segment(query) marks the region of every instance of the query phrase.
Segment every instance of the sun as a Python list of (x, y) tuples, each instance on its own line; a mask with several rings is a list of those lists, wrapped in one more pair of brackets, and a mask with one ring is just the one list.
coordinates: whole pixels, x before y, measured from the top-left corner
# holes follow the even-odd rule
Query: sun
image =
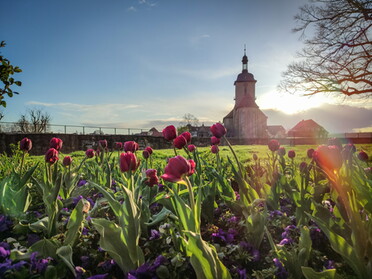
[(303, 96), (286, 93), (269, 92), (262, 95), (258, 97), (257, 102), (261, 109), (271, 109), (280, 111), (287, 114), (295, 114), (309, 109), (318, 107), (324, 104), (330, 102), (323, 96), (318, 95), (312, 96)]

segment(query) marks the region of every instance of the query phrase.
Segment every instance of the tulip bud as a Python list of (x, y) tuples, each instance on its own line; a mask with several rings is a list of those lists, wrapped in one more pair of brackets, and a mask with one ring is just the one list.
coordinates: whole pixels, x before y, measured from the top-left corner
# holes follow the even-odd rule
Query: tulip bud
[(188, 176), (192, 175), (195, 171), (195, 167), (196, 165), (194, 161), (192, 160), (186, 160), (184, 157), (180, 156), (175, 156), (177, 157), (170, 158), (166, 167), (164, 173), (161, 177), (163, 179), (170, 182), (179, 182), (183, 180), (183, 176)]
[(301, 162), (299, 166), (300, 172), (303, 173), (307, 170), (307, 163), (305, 162)]
[(132, 171), (132, 172), (136, 171), (139, 166), (140, 161), (137, 161), (136, 155), (133, 153), (129, 151), (125, 153), (122, 153), (120, 156), (120, 170), (123, 172), (128, 172)]
[(279, 150), (278, 148), (277, 152), (279, 156), (284, 156), (286, 153), (286, 151), (284, 147), (279, 147)]
[(55, 137), (51, 139), (50, 144), (50, 148), (53, 148), (57, 150), (58, 151), (62, 148), (63, 142), (60, 138), (57, 138)]
[(220, 144), (220, 138), (218, 138), (214, 136), (212, 136), (211, 139), (211, 145), (216, 145)]
[(312, 159), (313, 157), (314, 149), (310, 148), (312, 149), (308, 149), (307, 152), (307, 154), (308, 158)]
[(123, 149), (123, 143), (121, 142), (115, 142), (115, 148), (114, 146), (115, 150), (117, 150), (119, 151)]
[(98, 145), (101, 150), (105, 150), (108, 146), (107, 140), (99, 140)]
[(135, 153), (139, 148), (138, 143), (137, 143), (134, 141), (126, 141), (124, 144), (124, 151), (126, 152), (130, 152)]
[(148, 159), (150, 157), (150, 153), (146, 150), (143, 150), (142, 154), (144, 158), (144, 159)]
[(149, 146), (145, 148), (146, 152), (147, 150), (149, 154), (152, 155), (153, 151), (153, 149)]
[(59, 157), (58, 159), (58, 150), (54, 149), (55, 148), (51, 148), (46, 152), (45, 157), (45, 161), (50, 164), (52, 165), (53, 164), (57, 161), (58, 161)]
[(296, 155), (294, 150), (290, 150), (289, 152), (288, 150), (288, 157), (292, 159), (295, 158), (295, 154)]
[(157, 175), (157, 170), (155, 169), (148, 169), (146, 172), (147, 181), (146, 179), (145, 184), (151, 187), (153, 187), (155, 185), (159, 184), (159, 179)]
[(69, 156), (65, 156), (63, 160), (63, 165), (67, 167), (68, 166), (70, 166), (72, 162), (72, 158)]
[(269, 141), (268, 146), (270, 150), (274, 152), (278, 150), (280, 146), (280, 144), (277, 140), (273, 139)]
[(87, 158), (93, 158), (95, 155), (95, 151), (92, 149), (87, 149), (85, 153)]
[(256, 162), (258, 160), (258, 156), (255, 152), (253, 155), (253, 158)]
[(194, 152), (196, 150), (196, 146), (192, 144), (189, 144), (191, 145), (187, 145), (189, 146), (187, 147), (189, 152)]
[(223, 137), (226, 133), (227, 132), (225, 127), (220, 123), (217, 123), (213, 125), (210, 128), (210, 130), (213, 135), (214, 136), (218, 138), (219, 138)]
[(358, 155), (358, 159), (364, 162), (367, 162), (369, 158), (368, 154), (364, 151), (363, 150), (359, 152)]
[(176, 137), (173, 142), (173, 144), (176, 148), (181, 149), (185, 146), (186, 146), (187, 142), (186, 138), (181, 135), (177, 137)]
[(217, 154), (219, 151), (218, 145), (212, 145), (211, 148), (211, 152), (215, 154)]
[(20, 150), (24, 151), (25, 152), (29, 152), (32, 148), (32, 142), (31, 140), (27, 138), (23, 138), (20, 142)]
[(182, 133), (181, 136), (182, 136), (186, 139), (187, 143), (190, 143), (191, 141), (191, 136), (190, 132), (186, 131)]
[(177, 132), (176, 128), (172, 125), (170, 125), (163, 129), (162, 133), (164, 138), (168, 141), (170, 141), (174, 140), (177, 136)]

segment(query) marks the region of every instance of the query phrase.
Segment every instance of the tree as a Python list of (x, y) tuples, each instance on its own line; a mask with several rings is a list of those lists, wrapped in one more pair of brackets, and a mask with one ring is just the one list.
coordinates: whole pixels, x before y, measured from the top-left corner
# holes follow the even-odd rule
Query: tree
[(50, 123), (51, 118), (49, 114), (45, 112), (44, 112), (40, 109), (30, 109), (27, 114), (21, 115), (20, 119), (17, 121), (16, 126), (18, 130), (22, 133), (41, 133), (46, 132)]
[[(294, 17), (298, 24), (292, 31), (297, 32), (302, 32), (305, 46), (298, 54), (299, 61), (291, 63), (283, 74), (283, 79), (278, 88), (292, 93), (299, 92), (307, 96), (322, 93), (336, 93), (345, 96), (357, 95), (369, 97), (372, 93), (372, 70), (371, 66), (372, 48), (371, 36), (372, 16), (372, 0), (313, 0), (311, 3), (300, 8), (300, 12)], [(314, 31), (313, 36), (308, 39), (304, 33), (310, 29)]]
[[(21, 81), (17, 81), (12, 77), (11, 76), (22, 71), (19, 67), (11, 65), (10, 61), (2, 56), (1, 54), (0, 57), (0, 79), (3, 84), (4, 88), (0, 88), (0, 106), (6, 107), (6, 101), (4, 100), (4, 96), (8, 94), (8, 97), (13, 97), (14, 94), (18, 94), (18, 92), (14, 92), (10, 87), (14, 84), (18, 86), (19, 86), (23, 85)], [(4, 41), (1, 41), (0, 46), (0, 48), (5, 46), (6, 45)]]
[(198, 126), (199, 124), (199, 120), (193, 114), (187, 113), (183, 116), (181, 123), (180, 121), (179, 126), (177, 129), (179, 134), (180, 133), (189, 130), (189, 126)]

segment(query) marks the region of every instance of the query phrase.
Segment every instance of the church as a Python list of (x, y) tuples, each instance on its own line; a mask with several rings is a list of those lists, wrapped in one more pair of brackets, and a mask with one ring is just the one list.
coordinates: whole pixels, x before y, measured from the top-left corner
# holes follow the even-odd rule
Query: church
[(223, 118), (223, 123), (227, 130), (227, 137), (241, 139), (251, 139), (266, 138), (268, 137), (267, 130), (267, 116), (261, 111), (256, 103), (255, 90), (255, 85), (257, 81), (254, 78), (253, 74), (248, 72), (248, 58), (244, 49), (244, 55), (242, 59), (242, 72), (237, 77), (236, 81), (234, 82), (235, 90), (235, 105), (232, 111)]

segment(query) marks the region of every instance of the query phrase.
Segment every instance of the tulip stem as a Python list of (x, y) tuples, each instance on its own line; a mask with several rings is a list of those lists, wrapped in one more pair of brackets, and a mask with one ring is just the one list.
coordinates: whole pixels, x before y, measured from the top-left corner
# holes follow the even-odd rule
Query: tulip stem
[(173, 145), (173, 149), (176, 157), (178, 155), (175, 147)]
[(26, 152), (23, 152), (22, 159), (21, 158), (20, 172), (20, 176), (22, 176), (24, 161)]
[(193, 212), (194, 209), (195, 211), (195, 203), (193, 191), (191, 183), (187, 176), (185, 178), (186, 184), (189, 194), (190, 206)]
[(234, 150), (233, 149), (230, 143), (225, 136), (223, 136), (229, 147), (233, 155), (238, 166), (239, 172), (242, 179), (243, 179), (243, 173), (241, 167), (241, 165)]

